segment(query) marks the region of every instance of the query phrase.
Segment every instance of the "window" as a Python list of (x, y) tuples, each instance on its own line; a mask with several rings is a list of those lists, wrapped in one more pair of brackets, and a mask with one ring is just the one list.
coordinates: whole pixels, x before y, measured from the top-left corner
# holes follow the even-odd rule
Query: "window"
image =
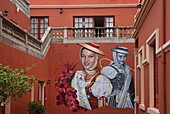
[(105, 33), (106, 31), (106, 37), (113, 37), (114, 35), (113, 29), (114, 31), (113, 26), (114, 28), (114, 17), (105, 17), (105, 27), (108, 27), (110, 29), (106, 29)]
[(113, 27), (114, 25), (114, 18), (112, 17), (105, 17), (105, 27)]
[[(74, 27), (76, 28), (83, 28), (83, 23), (84, 25), (83, 18), (79, 17), (81, 18), (76, 17), (78, 18), (74, 18)], [(78, 37), (83, 35), (83, 30), (81, 29), (77, 30), (79, 29), (76, 29), (75, 32), (75, 37)]]
[(141, 103), (142, 104), (144, 104), (144, 98), (145, 100), (144, 96), (145, 98), (144, 93), (145, 93), (144, 86), (144, 65), (143, 67), (142, 62), (144, 61), (143, 57), (144, 59), (144, 55), (142, 54), (144, 54), (144, 50), (142, 49), (145, 47), (142, 47), (140, 52), (139, 55), (140, 69), (140, 73), (139, 71), (140, 75), (139, 73), (140, 79), (139, 78), (140, 82), (140, 88), (141, 88), (140, 92), (141, 98), (140, 97)]
[[(101, 16), (96, 16), (92, 17), (74, 17), (74, 27), (78, 29), (75, 30), (75, 33), (76, 37), (90, 37), (95, 35), (97, 37), (105, 37), (103, 36), (109, 37), (113, 37), (114, 33), (114, 16), (107, 17)], [(94, 30), (93, 27), (96, 27)], [(107, 27), (107, 29), (105, 28), (103, 27)], [(92, 29), (89, 29), (90, 27)], [(82, 28), (84, 29), (79, 29)], [(88, 29), (86, 29), (87, 27)]]
[(154, 107), (158, 108), (159, 106), (159, 97), (158, 94), (159, 96), (158, 85), (158, 62), (156, 54), (156, 47), (155, 42), (153, 46), (153, 50), (154, 64)]
[(38, 84), (38, 100), (41, 104), (42, 102), (42, 105), (45, 105), (46, 91), (46, 85), (44, 81), (39, 81)]
[(159, 48), (159, 43), (160, 45), (159, 41), (160, 37), (159, 39), (159, 29), (157, 28), (150, 36), (147, 40), (146, 43), (146, 60), (148, 61), (149, 65), (149, 108), (147, 108), (147, 113), (153, 114), (151, 113), (160, 114), (159, 109), (159, 99), (158, 97), (160, 93), (159, 91), (160, 91), (158, 87), (159, 86), (158, 83), (158, 60), (156, 52), (158, 52)]
[(77, 28), (82, 28), (83, 26), (83, 18), (74, 18), (74, 27)]
[(140, 70), (138, 67), (137, 67), (139, 63), (137, 62), (139, 62), (138, 59), (138, 46), (139, 48), (138, 40), (139, 42), (138, 38), (139, 40), (138, 36), (135, 40), (135, 44), (134, 53), (134, 63), (135, 67), (134, 71), (135, 69), (134, 75), (135, 73), (135, 100), (133, 101), (138, 102), (139, 102), (139, 89), (140, 91), (139, 87), (140, 89), (139, 84)]
[(49, 21), (48, 22), (48, 17), (31, 17), (30, 31), (32, 35), (38, 39), (41, 39), (43, 35), (44, 34), (46, 29), (47, 29)]
[(42, 101), (42, 97), (43, 91), (42, 93), (43, 89), (43, 83), (44, 82), (40, 81), (38, 83), (38, 101), (41, 102)]
[[(95, 20), (91, 17), (74, 17), (74, 27), (77, 28), (92, 28), (94, 24), (92, 23), (94, 23), (93, 20)], [(75, 30), (75, 34), (76, 36), (80, 36), (83, 37), (81, 36), (89, 37), (93, 35), (93, 30), (91, 29), (78, 29), (80, 30)]]
[(144, 52), (144, 46), (140, 46), (142, 47), (138, 50), (138, 66), (137, 66), (139, 70), (138, 69), (139, 75), (138, 73), (139, 78), (136, 80), (139, 80), (139, 86), (138, 86), (140, 89), (137, 94), (139, 94), (139, 100), (140, 102), (139, 107), (141, 110), (145, 110), (145, 101), (144, 103), (145, 99), (145, 95), (144, 97), (145, 93), (145, 87), (144, 89), (145, 85), (145, 81), (144, 72), (145, 74), (144, 69), (144, 63), (143, 65), (144, 61), (144, 56), (145, 52), (144, 54), (145, 50)]
[(74, 27), (77, 28), (84, 28), (93, 27), (93, 18), (91, 17), (75, 17), (74, 20)]

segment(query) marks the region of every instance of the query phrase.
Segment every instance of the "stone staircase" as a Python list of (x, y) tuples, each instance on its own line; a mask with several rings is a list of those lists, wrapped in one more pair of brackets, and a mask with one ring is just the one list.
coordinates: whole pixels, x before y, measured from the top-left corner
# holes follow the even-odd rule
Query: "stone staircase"
[(24, 30), (13, 22), (7, 18), (3, 16), (2, 12), (0, 12), (0, 42), (1, 42), (13, 47), (25, 52), (41, 59), (43, 59), (48, 51), (51, 42), (54, 43), (104, 43), (134, 43), (133, 32), (133, 27), (124, 26), (124, 27), (104, 27), (84, 28), (78, 28), (58, 27), (48, 27), (43, 36), (41, 40), (36, 39), (33, 35), (31, 35), (28, 31)]

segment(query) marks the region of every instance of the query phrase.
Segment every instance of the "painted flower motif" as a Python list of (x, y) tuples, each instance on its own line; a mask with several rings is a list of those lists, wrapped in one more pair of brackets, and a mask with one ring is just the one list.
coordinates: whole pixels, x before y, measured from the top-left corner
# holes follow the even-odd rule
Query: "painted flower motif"
[(68, 107), (68, 108), (74, 112), (76, 112), (80, 110), (80, 108), (78, 100), (75, 98), (77, 98), (76, 91), (77, 93), (76, 89), (72, 88), (71, 87), (71, 79), (74, 72), (73, 73), (73, 69), (74, 69), (76, 65), (70, 64), (65, 64), (64, 66), (67, 68), (61, 73), (63, 74), (60, 74), (59, 78), (56, 82), (55, 86), (58, 93), (56, 97), (56, 103), (57, 105), (61, 105), (63, 104)]

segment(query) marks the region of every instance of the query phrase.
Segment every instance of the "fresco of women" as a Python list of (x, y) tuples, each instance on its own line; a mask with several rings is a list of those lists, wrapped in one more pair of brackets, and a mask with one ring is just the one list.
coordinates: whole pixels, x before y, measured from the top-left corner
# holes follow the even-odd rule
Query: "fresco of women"
[(82, 65), (84, 69), (83, 70), (79, 70), (74, 74), (71, 82), (71, 86), (77, 90), (77, 100), (79, 101), (79, 105), (84, 108), (90, 110), (100, 107), (105, 106), (107, 97), (111, 94), (112, 88), (112, 86), (110, 80), (105, 76), (100, 74), (99, 70), (97, 68), (98, 60), (98, 56), (100, 55), (104, 55), (104, 53), (99, 49), (99, 45), (92, 43), (88, 43), (90, 44), (79, 44), (83, 47), (80, 50), (80, 58)]

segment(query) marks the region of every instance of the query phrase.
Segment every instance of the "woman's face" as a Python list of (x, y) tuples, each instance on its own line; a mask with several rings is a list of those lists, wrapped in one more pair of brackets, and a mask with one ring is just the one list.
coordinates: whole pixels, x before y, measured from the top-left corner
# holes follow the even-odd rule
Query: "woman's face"
[(92, 68), (95, 63), (96, 58), (97, 54), (93, 52), (86, 49), (83, 49), (81, 55), (81, 61), (84, 68), (84, 69), (89, 70), (90, 70), (91, 66)]

